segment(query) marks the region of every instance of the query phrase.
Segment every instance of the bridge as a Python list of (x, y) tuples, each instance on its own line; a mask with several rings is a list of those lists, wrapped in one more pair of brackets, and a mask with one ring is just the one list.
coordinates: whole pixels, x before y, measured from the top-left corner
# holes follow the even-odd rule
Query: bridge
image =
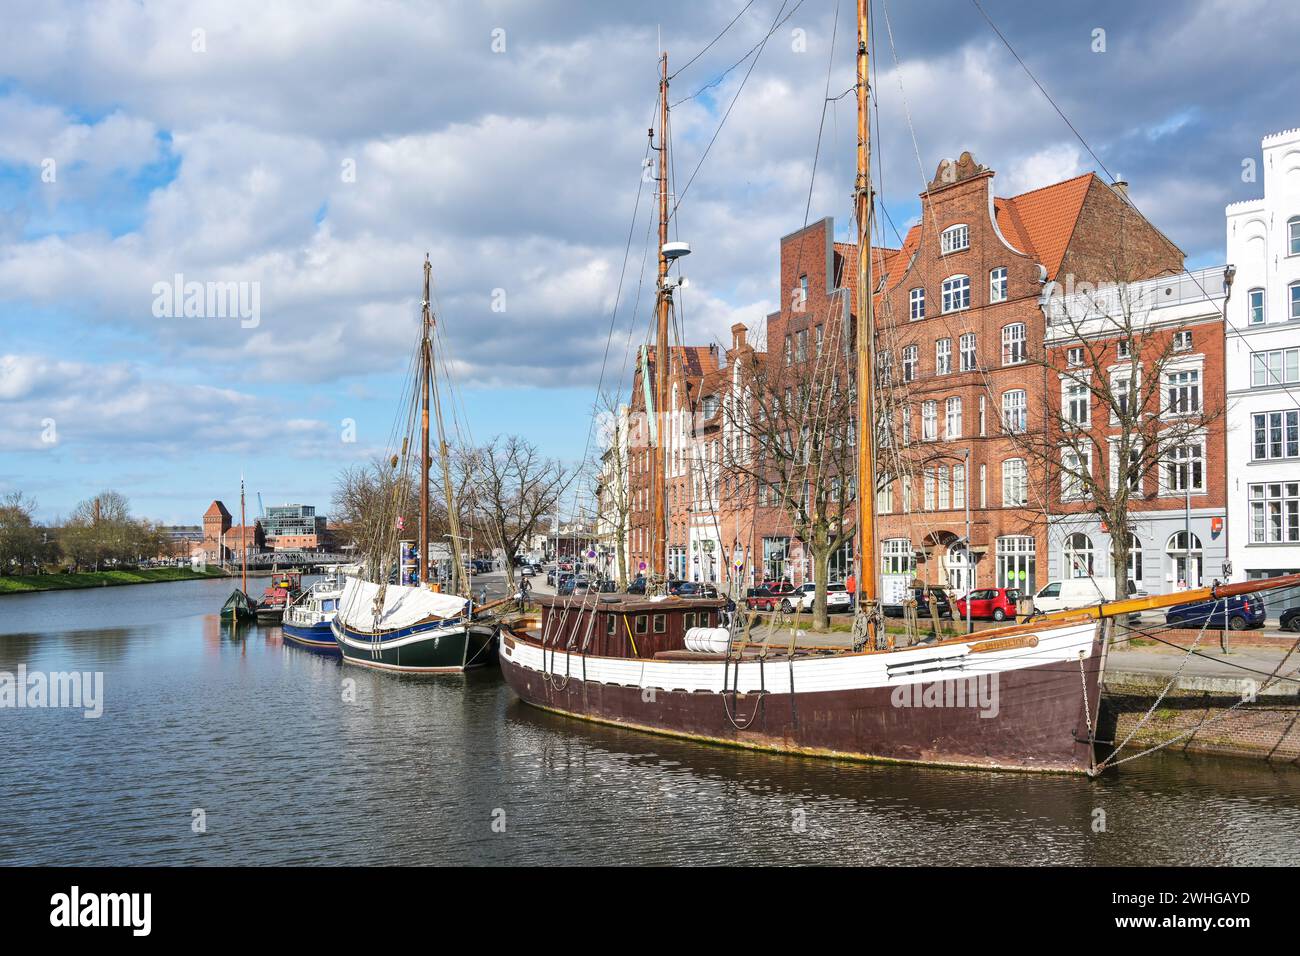
[[(249, 569), (298, 568), (322, 565), (335, 565), (355, 563), (358, 559), (355, 555), (344, 552), (335, 553), (329, 552), (297, 550), (283, 550), (285, 551), (268, 552), (248, 555), (247, 565)], [(241, 561), (237, 558), (227, 562), (222, 566), (228, 571), (239, 573)]]

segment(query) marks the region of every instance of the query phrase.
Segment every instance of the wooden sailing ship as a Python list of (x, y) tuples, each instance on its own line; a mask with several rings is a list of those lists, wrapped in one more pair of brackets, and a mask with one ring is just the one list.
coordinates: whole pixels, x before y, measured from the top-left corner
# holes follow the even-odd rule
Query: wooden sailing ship
[[(383, 670), (424, 673), (455, 672), (490, 664), (495, 660), (496, 627), (493, 621), (477, 620), (473, 601), (454, 592), (470, 593), (461, 553), (458, 510), (453, 486), (437, 381), (433, 342), (434, 319), (431, 304), (431, 265), (426, 257), (416, 387), (420, 407), (419, 517), (417, 550), (406, 573), (412, 544), (396, 541), (403, 490), (410, 469), (402, 467), (393, 484), (393, 510), (378, 517), (385, 529), (379, 538), (385, 543), (367, 561), (371, 580), (349, 575), (345, 580), (329, 627), (345, 662)], [(438, 432), (440, 462), (450, 524), (452, 549), (452, 593), (442, 592), (431, 579), (429, 555), (430, 474), (430, 433), (431, 413)], [(402, 440), (402, 453), (391, 458), (395, 472), (409, 449), (409, 440)]]
[[(499, 656), (504, 676), (515, 693), (529, 705), (574, 717), (720, 744), (808, 755), (1012, 770), (1092, 772), (1098, 767), (1101, 679), (1113, 621), (1134, 611), (1297, 584), (1300, 576), (1118, 602), (898, 649), (883, 639), (876, 554), (873, 441), (857, 441), (858, 631), (862, 639), (849, 647), (792, 642), (780, 647), (749, 640), (755, 617), (726, 615), (723, 600), (597, 595), (539, 598), (540, 613), (503, 626)], [(869, 170), (867, 0), (859, 0), (857, 72), (858, 132), (855, 200), (859, 250), (870, 250), (871, 194)], [(857, 423), (874, 422), (874, 367), (871, 255), (857, 255), (856, 378)], [(661, 62), (658, 174), (660, 213), (658, 348), (666, 351), (672, 284), (666, 281), (672, 250), (668, 242), (667, 56)], [(651, 589), (664, 581), (666, 541), (663, 428), (650, 450), (653, 504)], [(655, 362), (654, 413), (661, 415), (666, 407), (668, 361)]]

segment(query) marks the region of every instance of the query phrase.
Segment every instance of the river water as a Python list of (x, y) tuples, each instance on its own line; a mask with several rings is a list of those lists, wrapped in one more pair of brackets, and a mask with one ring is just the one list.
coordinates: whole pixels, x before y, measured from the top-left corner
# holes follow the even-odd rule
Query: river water
[(0, 597), (0, 670), (103, 672), (102, 717), (86, 720), (83, 709), (0, 709), (0, 864), (692, 864), (696, 863), (991, 864), (1295, 864), (1300, 862), (1300, 769), (1270, 769), (1258, 763), (1172, 755), (1136, 760), (1103, 779), (938, 770), (801, 759), (711, 747), (573, 721), (532, 710), (515, 700), (495, 669), (463, 676), (415, 677), (369, 671), (282, 643), (278, 626), (231, 630), (214, 616), (231, 587), (227, 581), (198, 581)]

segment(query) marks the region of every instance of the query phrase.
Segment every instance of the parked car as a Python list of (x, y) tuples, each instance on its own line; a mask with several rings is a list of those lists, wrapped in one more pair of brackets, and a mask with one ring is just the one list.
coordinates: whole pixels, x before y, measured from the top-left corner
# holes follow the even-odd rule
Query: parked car
[(579, 575), (574, 577), (572, 583), (572, 591), (579, 592), (583, 592), (587, 591), (590, 585), (590, 581), (587, 577)]
[(612, 579), (605, 578), (598, 581), (595, 590), (599, 593), (615, 593), (618, 591), (617, 582)]
[(975, 619), (991, 619), (995, 621), (1002, 621), (1008, 618), (1014, 619), (1016, 612), (1016, 605), (1023, 593), (1018, 589), (1010, 588), (973, 589), (966, 597), (957, 599), (955, 603), (955, 613), (958, 618), (965, 618), (967, 614), (967, 605), (970, 604), (970, 618)]
[[(916, 613), (919, 618), (927, 618), (931, 617), (930, 604), (932, 600), (940, 618), (953, 618), (953, 609), (943, 589), (932, 585), (929, 589), (917, 588), (913, 589), (913, 599), (916, 603)], [(882, 611), (886, 616), (895, 617), (904, 617), (904, 607), (900, 604), (888, 604), (882, 606)]]
[(1300, 632), (1300, 604), (1286, 609), (1282, 613), (1279, 621), (1280, 627), (1284, 630), (1295, 631)]
[[(1033, 595), (1034, 609), (1042, 613), (1080, 608), (1115, 600), (1117, 595), (1115, 578), (1085, 577), (1049, 582)], [(1131, 579), (1128, 583), (1128, 596), (1140, 593), (1135, 583)]]
[(626, 593), (630, 595), (644, 595), (646, 592), (646, 580), (643, 576), (639, 576), (629, 584)]
[(1179, 627), (1241, 630), (1247, 628), (1263, 627), (1267, 617), (1265, 602), (1257, 596), (1238, 595), (1226, 598), (1210, 599), (1171, 607), (1166, 612), (1166, 624)]
[(681, 597), (717, 597), (716, 588), (710, 584), (688, 581), (676, 582), (670, 586), (669, 593)]
[[(811, 610), (814, 604), (816, 587), (815, 583), (807, 583), (781, 598), (781, 605), (783, 612), (790, 613), (797, 607), (803, 610)], [(828, 614), (838, 611), (851, 611), (853, 604), (852, 597), (843, 584), (828, 584), (826, 597)]]
[(776, 607), (780, 597), (767, 587), (748, 588), (745, 598), (746, 607), (751, 610), (772, 610)]

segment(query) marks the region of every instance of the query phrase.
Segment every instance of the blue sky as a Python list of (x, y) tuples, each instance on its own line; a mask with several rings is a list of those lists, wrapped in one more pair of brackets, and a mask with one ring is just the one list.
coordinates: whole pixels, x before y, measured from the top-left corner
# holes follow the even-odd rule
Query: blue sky
[[(650, 185), (641, 196), (625, 271), (624, 257), (654, 100), (659, 36), (671, 55), (675, 181), (695, 175), (673, 228), (693, 245), (683, 325), (691, 342), (724, 342), (735, 320), (760, 328), (776, 304), (777, 239), (812, 218), (830, 215), (847, 231), (852, 177), (853, 96), (829, 106), (814, 178), (813, 159), (825, 89), (842, 94), (852, 83), (852, 2), (758, 0), (706, 54), (686, 65), (744, 6), (743, 0), (637, 5), (577, 2), (464, 4), (321, 2), (309, 18), (295, 8), (250, 1), (82, 4), (63, 0), (10, 12), (0, 51), (0, 490), (30, 493), (48, 521), (104, 487), (126, 493), (138, 515), (192, 524), (213, 497), (236, 500), (240, 472), (267, 503), (306, 501), (327, 510), (338, 469), (385, 449), (416, 329), (422, 258), (432, 256), (441, 323), (472, 438), (521, 432), (548, 454), (572, 461), (582, 456), (621, 277), (606, 383), (627, 382), (625, 359), (645, 337), (651, 298), (643, 270)], [(1126, 179), (1137, 205), (1201, 267), (1222, 261), (1224, 204), (1259, 194), (1240, 172), (1266, 133), (1300, 125), (1294, 62), (1300, 15), (1288, 2), (1064, 4), (1045, 17), (1038, 3), (986, 0), (983, 5), (1111, 173)], [(1099, 168), (971, 5), (957, 0), (880, 1), (874, 4), (881, 199), (902, 231), (917, 213), (917, 194), (940, 160), (966, 149), (997, 172), (996, 191), (1006, 196)], [(180, 273), (189, 281), (257, 285), (258, 319), (156, 316), (154, 287)], [(790, 9), (747, 79), (748, 61), (727, 72)], [(733, 99), (736, 103), (697, 174), (695, 169)], [(356, 441), (343, 441), (345, 420), (356, 421)]]

